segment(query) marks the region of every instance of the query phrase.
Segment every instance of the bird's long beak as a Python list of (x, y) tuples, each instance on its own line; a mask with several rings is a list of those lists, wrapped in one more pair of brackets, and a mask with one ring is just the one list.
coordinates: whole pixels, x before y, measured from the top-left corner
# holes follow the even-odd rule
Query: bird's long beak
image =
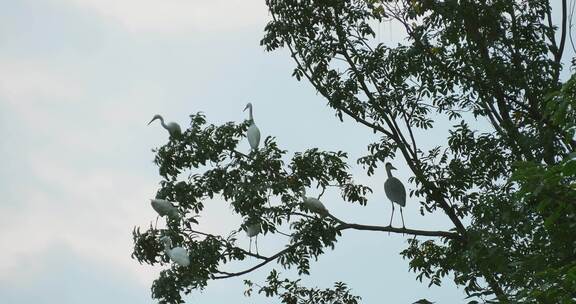
[(246, 111), (249, 107), (247, 104), (243, 111)]
[(393, 166), (391, 166), (392, 171), (393, 170), (397, 170), (398, 169)]
[(157, 117), (155, 117), (146, 125), (150, 125), (153, 121), (157, 119)]

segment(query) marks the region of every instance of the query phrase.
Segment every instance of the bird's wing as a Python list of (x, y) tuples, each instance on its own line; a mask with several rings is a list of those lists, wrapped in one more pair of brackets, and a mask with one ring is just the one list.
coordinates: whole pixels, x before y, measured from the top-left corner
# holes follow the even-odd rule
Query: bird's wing
[(322, 204), (322, 202), (315, 198), (307, 197), (304, 201), (305, 206), (311, 211), (322, 215), (328, 213), (328, 209)]
[(406, 206), (406, 192), (405, 188), (400, 180), (394, 177), (389, 177), (386, 181), (384, 185), (386, 195), (391, 201), (396, 203), (402, 206)]
[(258, 148), (260, 139), (260, 132), (258, 128), (255, 124), (253, 124), (249, 127), (248, 132), (248, 140), (251, 147), (251, 148), (255, 149)]
[(323, 203), (318, 200), (317, 202), (316, 200), (316, 206), (319, 211), (323, 212), (327, 212), (328, 210)]
[(170, 218), (178, 220), (179, 218), (180, 220), (180, 214), (177, 208), (172, 205), (171, 205), (169, 209), (166, 213)]
[(161, 204), (163, 203), (153, 200), (151, 203), (152, 206), (155, 211), (161, 216), (167, 215), (166, 214), (166, 208)]
[(249, 226), (246, 228), (246, 233), (248, 237), (253, 237), (260, 233), (260, 225), (258, 224), (254, 224)]
[(168, 126), (167, 130), (168, 130), (171, 136), (178, 136), (182, 134), (181, 129), (181, 128), (178, 124), (174, 122), (170, 122), (167, 126)]
[(319, 204), (320, 204), (318, 213), (323, 216), (326, 216), (329, 212), (327, 208), (320, 202)]
[(179, 134), (181, 134), (182, 133), (181, 128), (179, 125), (180, 124), (174, 123), (173, 124), (174, 131), (178, 133)]
[(172, 260), (181, 266), (188, 266), (190, 263), (189, 255), (187, 250), (181, 247), (175, 247), (170, 251), (170, 255), (169, 255)]

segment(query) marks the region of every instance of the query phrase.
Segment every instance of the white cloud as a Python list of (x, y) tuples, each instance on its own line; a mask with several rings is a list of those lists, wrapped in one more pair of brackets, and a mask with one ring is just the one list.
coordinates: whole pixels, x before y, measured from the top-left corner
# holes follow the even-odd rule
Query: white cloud
[(113, 268), (108, 265), (84, 256), (80, 256), (64, 243), (55, 243), (37, 255), (23, 255), (15, 264), (19, 271), (8, 277), (0, 277), (0, 293), (2, 297), (2, 303), (17, 303), (21, 304), (28, 303), (106, 303), (152, 303), (148, 289), (148, 285), (140, 284), (136, 281), (131, 273), (126, 273), (123, 269)]
[(266, 20), (266, 8), (263, 0), (179, 0), (67, 0), (93, 10), (104, 16), (112, 18), (132, 31), (157, 32), (179, 32), (202, 31), (206, 32), (234, 30), (261, 24)]
[(0, 94), (4, 96), (4, 100), (12, 104), (19, 104), (33, 102), (40, 100), (48, 100), (71, 101), (80, 97), (81, 93), (79, 81), (72, 77), (67, 76), (59, 69), (46, 63), (28, 59), (29, 60), (6, 60), (0, 61)]
[[(146, 224), (146, 220), (154, 218), (153, 212), (147, 205), (148, 196), (155, 191), (155, 183), (151, 178), (141, 174), (141, 170), (129, 170), (118, 164), (129, 163), (126, 158), (135, 149), (133, 143), (125, 139), (130, 135), (130, 131), (136, 123), (134, 112), (149, 115), (146, 106), (130, 107), (112, 102), (93, 102), (99, 98), (93, 95), (81, 73), (77, 73), (75, 78), (70, 71), (37, 61), (14, 60), (0, 62), (0, 98), (3, 102), (2, 109), (10, 128), (2, 130), (5, 140), (0, 145), (0, 151), (10, 151), (10, 162), (0, 174), (0, 178), (3, 182), (0, 188), (6, 190), (0, 209), (0, 277), (11, 276), (21, 272), (14, 267), (24, 258), (40, 254), (55, 243), (63, 243), (82, 255), (137, 272), (143, 269), (129, 258), (131, 250), (131, 229), (137, 223)], [(138, 97), (122, 91), (129, 96), (125, 102), (140, 101)], [(119, 111), (125, 114), (127, 119), (116, 119)], [(40, 270), (30, 268), (26, 275)], [(146, 126), (142, 118), (142, 130)], [(115, 96), (114, 101), (123, 98)], [(112, 118), (109, 113), (116, 113)]]
[[(88, 82), (79, 71), (61, 69), (39, 62), (16, 61), (0, 63), (0, 99), (9, 101), (2, 107), (11, 124), (24, 126), (10, 131), (18, 135), (19, 140), (9, 147), (13, 154), (11, 160), (17, 164), (0, 176), (13, 182), (0, 205), (0, 273), (0, 279), (20, 275), (25, 280), (40, 272), (41, 268), (29, 266), (24, 273), (17, 266), (25, 259), (32, 259), (56, 244), (64, 244), (79, 255), (131, 273), (147, 285), (157, 275), (153, 268), (141, 266), (130, 258), (132, 247), (131, 230), (136, 224), (145, 228), (156, 216), (148, 203), (157, 188), (155, 170), (150, 161), (153, 157), (147, 148), (157, 145), (159, 140), (165, 140), (166, 135), (159, 126), (146, 127), (146, 123), (163, 98), (159, 98), (160, 93), (146, 88), (138, 89), (131, 87), (116, 93), (99, 92), (95, 95)], [(218, 220), (206, 221), (204, 227), (211, 231), (226, 228), (218, 227)], [(214, 218), (219, 219), (218, 213), (230, 217), (230, 211), (219, 207)], [(14, 175), (22, 176), (15, 180)]]
[[(37, 171), (31, 173), (31, 182), (27, 185), (20, 185), (27, 190), (21, 192), (17, 200), (21, 208), (11, 208), (9, 216), (3, 217), (0, 232), (0, 243), (3, 249), (0, 270), (2, 276), (15, 274), (16, 269), (12, 269), (13, 263), (23, 256), (38, 254), (54, 243), (64, 243), (77, 252), (92, 259), (103, 261), (111, 265), (134, 269), (136, 265), (128, 261), (131, 250), (131, 227), (144, 219), (153, 218), (153, 213), (146, 208), (147, 194), (137, 190), (146, 187), (152, 189), (152, 185), (141, 177), (120, 172), (110, 172), (95, 170), (73, 172), (62, 160), (53, 160), (40, 159), (31, 165)], [(5, 215), (8, 209), (2, 208)]]

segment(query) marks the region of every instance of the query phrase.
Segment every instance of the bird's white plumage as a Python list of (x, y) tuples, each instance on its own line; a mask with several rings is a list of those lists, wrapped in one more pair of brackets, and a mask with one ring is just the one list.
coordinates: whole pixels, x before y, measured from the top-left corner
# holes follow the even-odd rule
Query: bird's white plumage
[(167, 253), (171, 260), (178, 264), (179, 265), (185, 267), (190, 265), (190, 261), (189, 256), (187, 250), (181, 247), (175, 247), (167, 251)]
[(257, 126), (252, 122), (247, 131), (247, 135), (250, 146), (252, 150), (254, 150), (258, 149), (260, 138), (260, 132)]
[(307, 209), (313, 212), (317, 213), (321, 215), (325, 215), (328, 214), (328, 210), (322, 203), (319, 199), (312, 197), (304, 197), (303, 204)]
[(169, 236), (161, 236), (159, 240), (163, 243), (166, 248), (166, 246), (168, 247), (172, 247), (172, 242)]
[(247, 131), (247, 135), (248, 141), (252, 150), (256, 150), (258, 148), (260, 140), (260, 132), (254, 121), (253, 116), (252, 104), (248, 103), (245, 108), (244, 110), (248, 109), (249, 111), (249, 119), (251, 123)]
[(154, 120), (159, 119), (163, 128), (165, 128), (169, 133), (171, 137), (177, 137), (181, 135), (182, 133), (180, 126), (178, 124), (174, 122), (170, 122), (166, 124), (162, 116), (158, 114), (156, 114), (148, 124), (148, 125), (152, 123)]
[(167, 130), (168, 130), (170, 135), (172, 136), (176, 136), (181, 134), (182, 132), (180, 127), (177, 123), (173, 122), (169, 122), (167, 125)]
[(173, 219), (179, 219), (180, 215), (177, 208), (170, 202), (164, 199), (151, 199), (151, 204), (154, 210), (161, 216), (167, 216)]
[(175, 247), (171, 248), (172, 246), (172, 241), (168, 236), (164, 236), (159, 239), (164, 243), (164, 251), (172, 261), (181, 266), (185, 267), (190, 265), (189, 254), (187, 250), (182, 247)]

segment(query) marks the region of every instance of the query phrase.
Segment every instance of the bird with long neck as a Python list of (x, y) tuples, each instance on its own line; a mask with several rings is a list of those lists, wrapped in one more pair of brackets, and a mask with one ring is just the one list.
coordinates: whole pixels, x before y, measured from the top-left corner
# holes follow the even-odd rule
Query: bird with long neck
[(397, 169), (390, 163), (386, 163), (385, 167), (387, 172), (388, 177), (384, 184), (385, 193), (388, 198), (391, 202), (392, 206), (392, 213), (389, 226), (391, 226), (394, 213), (394, 203), (400, 205), (400, 211), (402, 219), (403, 228), (405, 228), (403, 216), (402, 209), (406, 204), (406, 191), (404, 186), (400, 180), (393, 176), (391, 171)]
[(248, 103), (244, 109), (244, 111), (249, 110), (249, 115), (250, 125), (248, 128), (247, 133), (247, 137), (252, 151), (254, 151), (258, 149), (260, 138), (260, 132), (258, 128), (255, 124), (253, 116), (253, 107), (251, 103)]
[(170, 137), (174, 138), (179, 137), (182, 133), (180, 126), (176, 123), (174, 122), (170, 122), (166, 124), (162, 116), (158, 114), (156, 114), (148, 124), (149, 125), (156, 119), (160, 120), (162, 127), (166, 129), (169, 133)]
[(164, 245), (164, 251), (172, 261), (181, 266), (185, 267), (190, 265), (189, 254), (187, 250), (182, 247), (172, 247), (172, 241), (169, 236), (164, 236), (159, 239)]

